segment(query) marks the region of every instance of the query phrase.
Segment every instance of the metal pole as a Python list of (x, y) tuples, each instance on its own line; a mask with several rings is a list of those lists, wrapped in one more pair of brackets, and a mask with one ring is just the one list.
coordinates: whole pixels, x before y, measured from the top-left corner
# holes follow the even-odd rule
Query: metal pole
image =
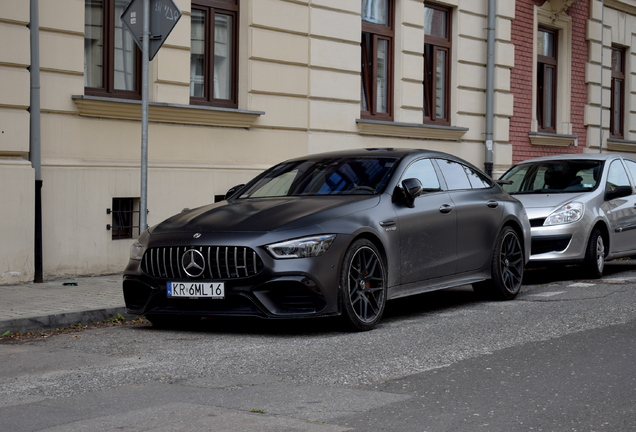
[(492, 177), (493, 167), (493, 141), (494, 119), (494, 62), (495, 40), (496, 12), (496, 0), (488, 0), (488, 17), (487, 40), (487, 78), (486, 101), (486, 124), (485, 143), (486, 147), (485, 162), (485, 170), (488, 175)]
[(143, 21), (142, 44), (142, 134), (141, 157), (141, 185), (140, 208), (140, 233), (147, 229), (147, 187), (148, 165), (148, 110), (149, 66), (150, 17), (150, 0), (143, 0)]
[(604, 56), (604, 0), (601, 0), (602, 9), (601, 28), (601, 61), (600, 65), (601, 69), (600, 74), (600, 119), (599, 127), (600, 131), (599, 153), (602, 153), (603, 145), (603, 72), (604, 66), (603, 62)]
[(42, 181), (41, 168), (40, 115), (40, 74), (39, 51), (39, 23), (38, 0), (30, 0), (30, 21), (29, 25), (30, 33), (30, 105), (29, 109), (30, 115), (30, 142), (29, 157), (35, 172), (35, 182), (34, 247), (34, 283), (43, 283), (42, 236), (42, 216), (41, 197)]

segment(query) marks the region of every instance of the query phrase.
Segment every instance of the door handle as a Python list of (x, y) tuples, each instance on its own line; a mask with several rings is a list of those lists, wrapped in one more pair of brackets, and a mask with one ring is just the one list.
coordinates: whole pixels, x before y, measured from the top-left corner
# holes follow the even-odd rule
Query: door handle
[(493, 208), (499, 207), (498, 206), (498, 202), (493, 200), (491, 200), (486, 203), (488, 207)]
[(446, 214), (451, 212), (452, 208), (450, 205), (446, 204), (440, 206), (439, 211)]

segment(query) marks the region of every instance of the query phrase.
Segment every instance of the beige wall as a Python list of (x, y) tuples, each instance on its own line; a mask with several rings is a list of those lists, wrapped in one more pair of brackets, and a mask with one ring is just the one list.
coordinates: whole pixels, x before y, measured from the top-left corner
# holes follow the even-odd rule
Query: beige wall
[[(176, 1), (184, 14), (151, 65), (150, 101), (177, 104), (166, 108), (151, 108), (149, 143), (148, 222), (150, 226), (187, 207), (203, 206), (235, 184), (244, 183), (265, 168), (290, 157), (331, 150), (380, 146), (426, 148), (450, 152), (481, 166), (484, 160), (486, 33), (487, 1), (451, 0), (438, 2), (453, 7), (451, 126), (469, 129), (461, 133), (414, 127), (422, 124), (423, 24), (423, 0), (396, 0), (394, 95), (394, 120), (407, 126), (367, 128), (355, 121), (360, 118), (360, 0), (244, 0), (240, 1), (239, 54), (239, 109), (229, 114), (212, 110), (198, 111), (189, 108), (190, 0)], [(112, 221), (106, 212), (115, 197), (140, 197), (140, 111), (135, 105), (73, 98), (84, 94), (83, 61), (84, 2), (77, 0), (40, 1), (40, 12), (44, 261), (44, 275), (119, 273), (127, 263), (130, 240), (113, 241), (105, 226)], [(32, 279), (33, 172), (28, 161), (29, 52), (28, 1), (2, 0), (0, 7), (0, 157), (0, 199), (13, 205), (0, 207), (1, 250), (0, 273), (14, 272), (11, 280), (0, 276), (0, 284)], [(497, 17), (495, 124), (495, 167), (500, 172), (512, 163), (508, 140), (509, 118), (513, 115), (509, 79), (514, 48), (510, 42), (510, 28), (514, 15), (514, 2), (498, 2)]]
[[(590, 0), (590, 15), (586, 30), (586, 36), (589, 42), (589, 59), (586, 65), (586, 80), (588, 84), (588, 103), (585, 114), (585, 123), (588, 127), (587, 132), (588, 145), (594, 152), (598, 151), (601, 135), (599, 127), (602, 123), (603, 131), (603, 150), (627, 153), (636, 153), (636, 52), (631, 48), (636, 39), (636, 0), (606, 0), (604, 11), (600, 0)], [(625, 98), (624, 137), (622, 141), (609, 139), (611, 95), (611, 48), (613, 44), (625, 48)], [(603, 43), (602, 93), (601, 90), (601, 39)]]
[(27, 68), (30, 64), (29, 33), (27, 26), (29, 19), (29, 2), (17, 0), (7, 0), (0, 3), (0, 284), (8, 284), (34, 279), (33, 265), (35, 182), (34, 172), (28, 160), (29, 144), (29, 114), (27, 110), (30, 103), (30, 77)]

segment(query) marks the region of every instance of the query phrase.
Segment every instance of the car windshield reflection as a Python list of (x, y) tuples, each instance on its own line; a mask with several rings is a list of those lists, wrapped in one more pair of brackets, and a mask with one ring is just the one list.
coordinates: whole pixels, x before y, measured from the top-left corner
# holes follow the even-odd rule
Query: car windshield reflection
[(510, 194), (572, 193), (581, 192), (588, 192), (597, 188), (602, 170), (603, 162), (592, 160), (565, 160), (563, 161), (548, 161), (520, 164), (514, 167), (500, 179), (512, 181), (512, 184), (505, 184), (501, 186)]
[(317, 160), (305, 160), (282, 163), (265, 172), (246, 187), (245, 192), (241, 194), (240, 199), (270, 197), (305, 196), (336, 195), (368, 195), (381, 193), (389, 179), (397, 162), (397, 158), (360, 158), (329, 158)]

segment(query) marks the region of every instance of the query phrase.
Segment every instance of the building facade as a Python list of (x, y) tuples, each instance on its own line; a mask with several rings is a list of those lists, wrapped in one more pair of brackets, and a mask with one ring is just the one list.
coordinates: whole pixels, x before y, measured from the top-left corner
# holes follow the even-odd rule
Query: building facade
[[(247, 181), (268, 167), (290, 157), (344, 148), (389, 147), (425, 148), (453, 153), (483, 168), (485, 160), (488, 0), (176, 0), (179, 11), (166, 9), (166, 2), (152, 0), (153, 6), (180, 19), (150, 65), (148, 156), (148, 225), (152, 225), (180, 211), (219, 200), (230, 187)], [(39, 0), (42, 202), (42, 261), (45, 276), (117, 273), (124, 268), (139, 225), (141, 134), (141, 54), (121, 20), (128, 0)], [(493, 158), (495, 178), (516, 162), (536, 155), (598, 151), (602, 124), (604, 150), (632, 151), (636, 123), (632, 118), (631, 38), (636, 16), (635, 0), (589, 0), (496, 0)], [(26, 0), (2, 0), (0, 8), (0, 284), (34, 280), (35, 173), (30, 161), (30, 6)], [(552, 94), (543, 90), (550, 74), (554, 74)], [(601, 34), (604, 56), (601, 69)]]

